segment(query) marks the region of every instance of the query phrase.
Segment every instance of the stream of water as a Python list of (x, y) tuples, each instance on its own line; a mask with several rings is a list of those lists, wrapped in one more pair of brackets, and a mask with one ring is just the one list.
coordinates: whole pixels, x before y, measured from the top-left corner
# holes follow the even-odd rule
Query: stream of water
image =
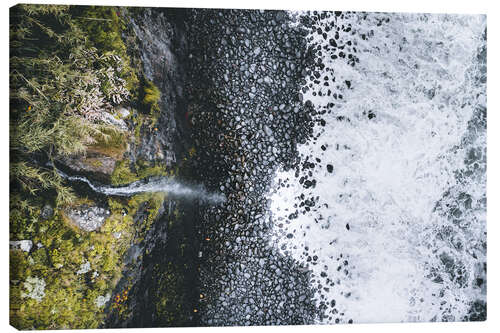
[(64, 178), (70, 181), (76, 181), (85, 183), (95, 192), (113, 196), (131, 196), (135, 194), (149, 192), (164, 192), (175, 197), (176, 196), (192, 200), (196, 199), (215, 204), (224, 202), (226, 200), (223, 194), (209, 192), (201, 185), (189, 185), (183, 184), (169, 177), (154, 177), (147, 180), (140, 180), (124, 186), (114, 186), (94, 184), (85, 177), (81, 176), (69, 176), (58, 169), (58, 173)]

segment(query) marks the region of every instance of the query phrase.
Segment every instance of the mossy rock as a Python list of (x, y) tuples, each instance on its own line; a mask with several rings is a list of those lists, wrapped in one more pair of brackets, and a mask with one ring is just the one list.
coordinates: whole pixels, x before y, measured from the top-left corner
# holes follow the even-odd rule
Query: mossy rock
[[(138, 161), (135, 165), (131, 165), (129, 161), (124, 160), (116, 163), (116, 166), (111, 176), (111, 184), (116, 186), (117, 185), (126, 185), (136, 181), (142, 179), (154, 176), (166, 176), (168, 173), (166, 169), (163, 165), (151, 165), (146, 161)], [(131, 166), (136, 170), (134, 171)]]

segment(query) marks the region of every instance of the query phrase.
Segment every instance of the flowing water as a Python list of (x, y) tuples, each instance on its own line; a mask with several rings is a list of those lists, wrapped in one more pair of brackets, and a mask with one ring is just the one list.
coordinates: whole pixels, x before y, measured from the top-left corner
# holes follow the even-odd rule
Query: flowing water
[(116, 186), (102, 185), (93, 183), (83, 176), (70, 176), (58, 170), (60, 176), (70, 181), (76, 181), (85, 183), (95, 192), (112, 196), (130, 196), (141, 193), (150, 192), (164, 192), (174, 197), (180, 197), (192, 200), (196, 199), (215, 204), (224, 202), (226, 199), (222, 194), (209, 192), (201, 185), (191, 185), (183, 184), (169, 177), (155, 177), (145, 180), (140, 180), (124, 186)]
[[(273, 241), (281, 252), (307, 265), (312, 271), (317, 305), (327, 311), (322, 323), (339, 322), (339, 313), (355, 322), (435, 321), (464, 320), (474, 304), (486, 301), (485, 280), (486, 250), (486, 110), (485, 34), (486, 22), (485, 16), (413, 14), (351, 13), (338, 16), (333, 14), (313, 22), (309, 37), (310, 46), (318, 49), (316, 61), (320, 66), (304, 87), (304, 100), (309, 99), (319, 114), (312, 139), (298, 147), (304, 167), (299, 170), (278, 171), (269, 197), (272, 201), (270, 214), (274, 221)], [(338, 56), (340, 46), (349, 57)]]

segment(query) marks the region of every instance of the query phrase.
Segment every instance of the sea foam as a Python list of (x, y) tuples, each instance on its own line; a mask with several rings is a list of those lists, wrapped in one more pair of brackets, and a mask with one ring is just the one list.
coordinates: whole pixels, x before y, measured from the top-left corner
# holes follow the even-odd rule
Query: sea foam
[[(340, 34), (337, 44), (350, 40), (360, 61), (353, 67), (341, 58), (333, 59), (324, 50), (321, 56), (326, 68), (319, 74), (336, 78), (327, 88), (310, 79), (305, 86), (313, 86), (303, 97), (312, 101), (317, 111), (329, 111), (321, 116), (327, 124), (314, 126), (314, 139), (298, 147), (302, 160), (315, 163), (315, 167), (300, 171), (297, 178), (294, 170), (277, 172), (273, 189), (269, 194), (276, 246), (284, 253), (307, 265), (312, 271), (318, 306), (326, 307), (326, 316), (318, 322), (379, 322), (463, 320), (475, 300), (485, 301), (485, 289), (477, 285), (477, 278), (484, 274), (486, 232), (485, 179), (486, 129), (482, 118), (486, 107), (486, 90), (478, 54), (485, 45), (485, 16), (416, 14), (352, 13), (339, 18), (332, 16), (318, 21), (310, 32), (311, 45), (328, 45), (336, 30), (330, 30), (326, 39), (316, 32), (317, 27), (352, 25), (352, 31)], [(316, 187), (305, 189), (300, 182), (302, 175), (316, 180)], [(300, 203), (308, 199), (315, 204), (307, 211)], [(328, 89), (342, 95), (342, 100), (327, 94)], [(471, 151), (480, 156), (471, 161)], [(331, 173), (327, 169), (327, 163), (334, 167)], [(350, 81), (350, 89), (343, 83)], [(290, 218), (297, 211), (299, 216)]]

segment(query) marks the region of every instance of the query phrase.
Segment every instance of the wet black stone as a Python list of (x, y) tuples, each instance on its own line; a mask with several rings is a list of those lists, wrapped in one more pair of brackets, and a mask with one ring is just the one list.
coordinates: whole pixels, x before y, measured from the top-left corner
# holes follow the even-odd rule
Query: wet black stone
[(333, 171), (333, 165), (329, 164), (327, 166), (327, 171), (330, 173), (334, 172)]

